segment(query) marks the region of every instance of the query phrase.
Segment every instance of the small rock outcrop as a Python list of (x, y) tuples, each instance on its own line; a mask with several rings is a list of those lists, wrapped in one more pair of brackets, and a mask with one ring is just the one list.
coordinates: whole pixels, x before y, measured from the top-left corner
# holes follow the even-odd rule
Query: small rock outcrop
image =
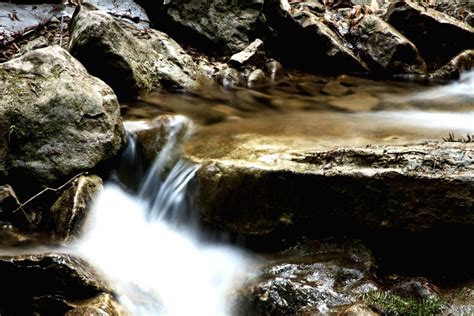
[(467, 49), (472, 49), (474, 46), (474, 28), (445, 14), (410, 1), (395, 1), (391, 3), (385, 16), (385, 20), (415, 44), (430, 70), (435, 69), (445, 64), (455, 56)]
[(231, 56), (229, 61), (229, 65), (234, 67), (239, 68), (246, 66), (252, 66), (261, 67), (265, 62), (265, 52), (263, 40), (257, 39), (244, 49), (244, 50)]
[(393, 74), (424, 74), (426, 71), (426, 65), (424, 61), (420, 56), (416, 47), (404, 36), (380, 18), (374, 15), (365, 15), (356, 25), (351, 28), (351, 35), (356, 46), (363, 56), (372, 70), (377, 73), (386, 75)]
[(0, 120), (0, 146), (2, 153), (0, 160), (4, 163), (4, 171), (15, 182), (27, 181), (29, 187), (34, 183), (41, 185), (52, 185), (75, 173), (93, 168), (98, 164), (114, 157), (124, 144), (124, 130), (116, 97), (111, 88), (100, 80), (89, 75), (85, 68), (66, 51), (58, 47), (54, 46), (32, 51), (19, 58), (0, 65)]
[(429, 75), (430, 80), (454, 80), (459, 79), (462, 73), (466, 72), (474, 68), (474, 49), (470, 49), (472, 50), (467, 50), (461, 53), (455, 57), (448, 63), (442, 67), (438, 69)]
[(201, 1), (189, 0), (171, 1), (167, 1), (163, 8), (164, 11), (163, 16), (165, 23), (162, 19), (159, 24), (161, 27), (165, 24), (165, 31), (169, 34), (190, 42), (207, 51), (217, 53), (226, 54), (230, 55), (241, 51), (250, 44), (255, 37), (263, 7), (264, 0), (254, 0), (250, 1), (238, 0), (207, 0)]
[(371, 253), (364, 245), (357, 241), (322, 241), (318, 242), (310, 241), (305, 241), (275, 255), (279, 259), (262, 264), (262, 274), (257, 278), (250, 281), (243, 288), (237, 300), (239, 315), (284, 315), (329, 314), (341, 312), (347, 309), (347, 306), (358, 302), (361, 294), (379, 289), (372, 274), (374, 259)]
[(95, 175), (82, 175), (73, 181), (69, 187), (65, 190), (52, 206), (49, 213), (51, 222), (51, 229), (54, 233), (56, 239), (63, 241), (69, 241), (74, 239), (79, 233), (86, 216), (91, 206), (93, 199), (102, 188), (102, 179)]
[(77, 8), (70, 25), (71, 37), (69, 51), (88, 69), (90, 73), (100, 78), (110, 85), (119, 96), (126, 97), (135, 96), (141, 92), (148, 92), (161, 89), (175, 89), (196, 90), (206, 78), (192, 59), (177, 43), (164, 33), (151, 29), (140, 29), (113, 17), (105, 12), (97, 10), (87, 5), (82, 5)]

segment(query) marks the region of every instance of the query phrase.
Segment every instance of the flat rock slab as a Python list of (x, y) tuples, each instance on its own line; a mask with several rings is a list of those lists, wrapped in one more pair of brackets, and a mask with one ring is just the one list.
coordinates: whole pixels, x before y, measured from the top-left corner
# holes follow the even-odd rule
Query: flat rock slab
[[(274, 132), (278, 127), (284, 130), (275, 119), (272, 124), (274, 131), (254, 133), (257, 129), (244, 124), (240, 132), (216, 128), (202, 131), (185, 147), (185, 158), (203, 165), (198, 172), (200, 200), (203, 218), (208, 224), (227, 231), (248, 234), (268, 234), (282, 227), (292, 227), (301, 232), (305, 230), (314, 231), (321, 225), (345, 223), (417, 231), (443, 224), (474, 224), (474, 143), (446, 142), (441, 141), (421, 142), (415, 136), (410, 140), (401, 136), (379, 137), (382, 132), (375, 130), (371, 139), (356, 136), (347, 123), (347, 129), (355, 135), (346, 140), (343, 133), (337, 137), (313, 134), (295, 135), (289, 127), (283, 136)], [(319, 120), (322, 129), (325, 121), (336, 131), (338, 127), (324, 117)], [(362, 123), (356, 116), (350, 116), (354, 125)]]

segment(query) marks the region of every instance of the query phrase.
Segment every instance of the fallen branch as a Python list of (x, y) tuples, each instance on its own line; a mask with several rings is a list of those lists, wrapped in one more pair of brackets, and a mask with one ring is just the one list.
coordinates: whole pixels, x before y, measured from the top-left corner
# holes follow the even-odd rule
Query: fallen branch
[(45, 193), (49, 191), (56, 192), (60, 191), (75, 180), (76, 179), (81, 176), (87, 174), (87, 172), (81, 172), (70, 179), (66, 182), (60, 186), (56, 188), (53, 188), (47, 187), (29, 199), (23, 203), (20, 203), (19, 207), (12, 211), (12, 213), (14, 213), (21, 209), (38, 197)]

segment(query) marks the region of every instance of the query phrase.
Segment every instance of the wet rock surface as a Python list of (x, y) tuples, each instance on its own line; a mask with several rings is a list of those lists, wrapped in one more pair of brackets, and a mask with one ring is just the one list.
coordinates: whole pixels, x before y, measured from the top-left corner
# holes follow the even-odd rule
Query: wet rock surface
[(56, 239), (62, 241), (71, 241), (78, 237), (85, 219), (90, 209), (94, 198), (102, 188), (102, 179), (95, 175), (82, 175), (72, 182), (70, 186), (64, 190), (64, 191), (52, 206), (49, 212), (51, 223), (51, 229), (54, 233)]
[(437, 11), (409, 1), (398, 1), (392, 3), (388, 9), (385, 20), (404, 35), (416, 45), (421, 55), (428, 64), (429, 69), (435, 69), (445, 64), (455, 56), (465, 50), (474, 47), (474, 28), (451, 17)]
[(455, 57), (448, 63), (431, 74), (430, 74), (429, 78), (432, 80), (454, 80), (459, 79), (462, 73), (464, 73), (474, 68), (474, 50), (470, 49), (472, 50), (467, 50), (461, 53)]
[(420, 56), (416, 47), (404, 36), (380, 18), (374, 15), (365, 15), (356, 25), (351, 28), (351, 35), (356, 43), (356, 47), (366, 59), (372, 70), (378, 73), (388, 74), (389, 73), (396, 74), (407, 73), (411, 74), (415, 73), (422, 74), (426, 72), (426, 66), (424, 61)]
[(30, 315), (35, 313), (52, 315), (63, 314), (72, 308), (67, 301), (80, 301), (93, 298), (103, 293), (111, 293), (110, 288), (92, 268), (82, 260), (69, 255), (49, 253), (36, 255), (0, 256), (0, 275), (3, 281), (1, 285), (3, 296), (0, 306), (0, 312), (7, 314), (16, 314)]
[(447, 303), (447, 305), (444, 311), (444, 314), (449, 315), (468, 315), (474, 313), (474, 281), (470, 281), (456, 287), (452, 287), (444, 292), (442, 296)]
[(255, 279), (251, 280), (241, 292), (237, 300), (239, 308), (237, 315), (290, 315), (329, 313), (343, 312), (351, 305), (360, 301), (361, 293), (378, 290), (372, 271), (374, 267), (374, 258), (368, 249), (358, 241), (304, 241), (276, 255), (274, 260), (268, 258), (266, 263), (262, 263), (262, 274)]
[(1, 161), (5, 164), (1, 172), (6, 173), (17, 183), (25, 179), (29, 182), (45, 185), (57, 182), (80, 171), (91, 169), (99, 163), (115, 156), (124, 143), (124, 131), (120, 115), (118, 102), (112, 90), (100, 80), (89, 75), (83, 66), (64, 50), (58, 47), (50, 47), (42, 49), (35, 50), (23, 56), (0, 65), (0, 95), (0, 120), (2, 124), (0, 136), (0, 148), (4, 148)]
[(70, 304), (73, 308), (68, 311), (65, 315), (70, 316), (80, 316), (84, 315), (95, 316), (124, 316), (129, 314), (117, 301), (114, 296), (108, 293), (102, 293), (97, 296), (91, 299), (86, 300), (72, 303)]
[(99, 11), (90, 6), (80, 6), (76, 11), (70, 26), (71, 40), (69, 49), (72, 55), (85, 65), (88, 71), (102, 79), (112, 87), (118, 95), (126, 97), (135, 96), (141, 92), (148, 92), (159, 89), (175, 89), (194, 90), (198, 88), (201, 82), (206, 80), (205, 76), (196, 65), (193, 60), (177, 43), (164, 33), (151, 29), (143, 30), (114, 18), (103, 11)]

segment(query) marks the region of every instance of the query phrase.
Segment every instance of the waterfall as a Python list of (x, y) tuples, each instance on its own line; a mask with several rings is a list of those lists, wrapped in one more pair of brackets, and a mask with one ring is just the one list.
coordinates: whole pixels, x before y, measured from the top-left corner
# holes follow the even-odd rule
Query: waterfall
[[(199, 231), (192, 215), (195, 207), (190, 203), (187, 189), (199, 167), (180, 159), (179, 146), (192, 132), (188, 121), (183, 117), (177, 116), (170, 122), (166, 142), (140, 186), (137, 194), (128, 193), (115, 184), (107, 184), (95, 201), (82, 238), (73, 247), (73, 253), (85, 258), (106, 275), (117, 288), (120, 302), (134, 315), (229, 315), (229, 305), (228, 294), (236, 285), (248, 263), (247, 257), (237, 249), (202, 241), (199, 236)], [(135, 159), (131, 152), (125, 151), (128, 159)], [(129, 146), (135, 146), (133, 137)]]

